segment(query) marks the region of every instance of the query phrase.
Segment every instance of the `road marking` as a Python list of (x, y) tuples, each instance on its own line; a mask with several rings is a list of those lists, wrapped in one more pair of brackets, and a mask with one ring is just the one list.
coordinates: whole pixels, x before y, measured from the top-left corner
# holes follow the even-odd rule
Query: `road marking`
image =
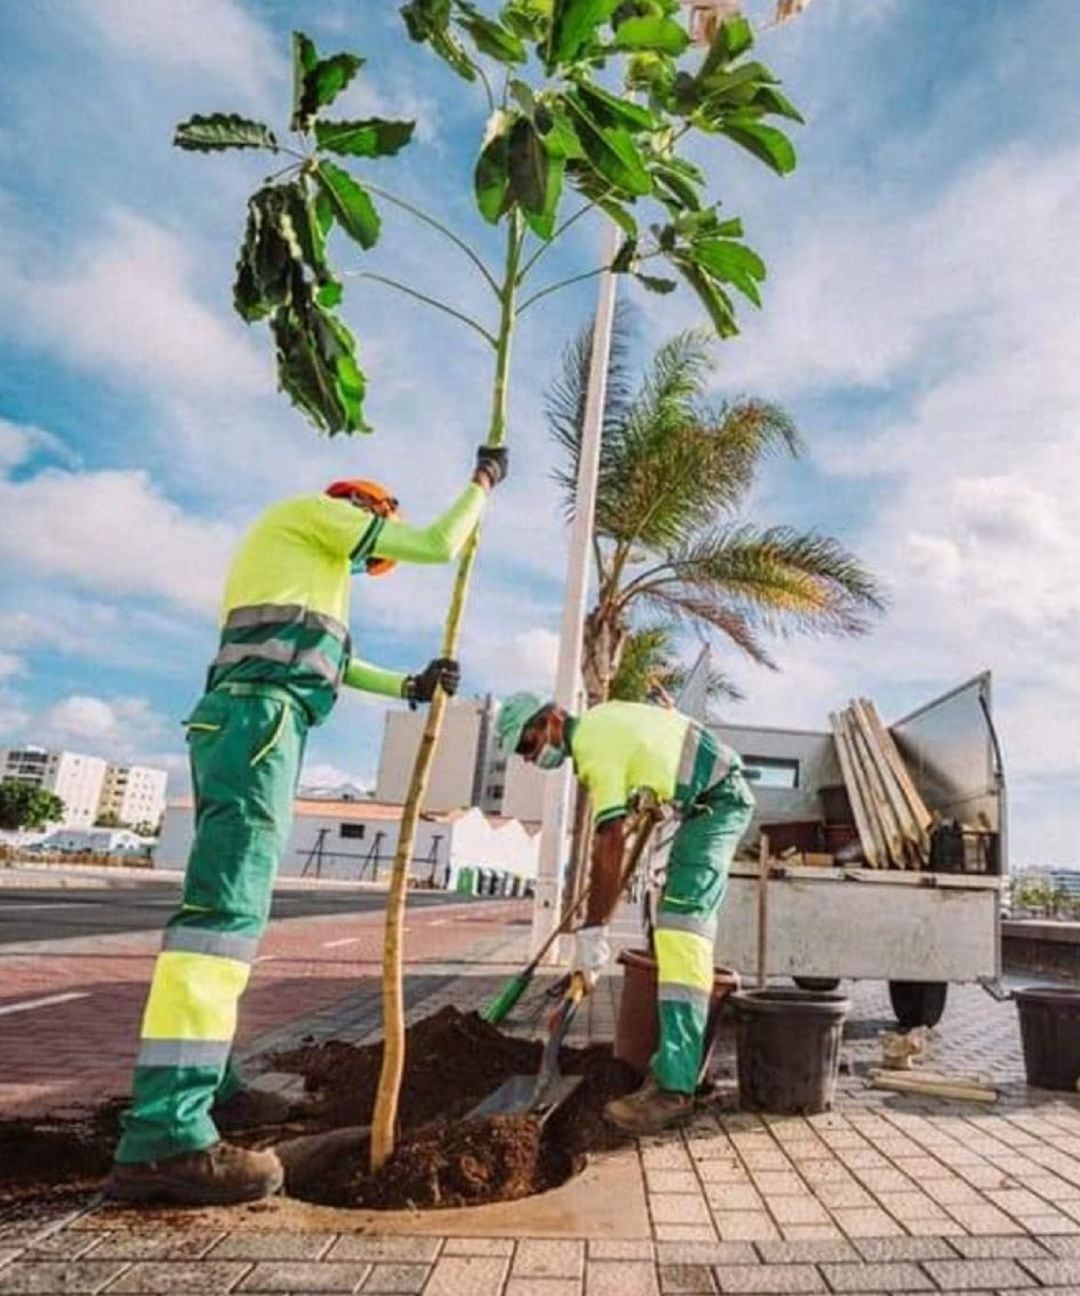
[(0, 910), (9, 910), (17, 912), (21, 912), (32, 909), (46, 909), (68, 907), (96, 907), (98, 902), (88, 901), (52, 901), (48, 902), (0, 904)]
[(447, 925), (449, 921), (448, 919), (433, 919), (428, 925), (432, 927)]
[(255, 965), (263, 962), (276, 960), (279, 956), (271, 955), (258, 956), (254, 961)]
[(323, 943), (323, 948), (335, 948), (354, 943), (358, 943), (362, 938), (358, 937), (345, 938)]
[(63, 994), (42, 997), (0, 1007), (0, 1016), (8, 1015), (77, 1000), (89, 997), (89, 992), (72, 992)]

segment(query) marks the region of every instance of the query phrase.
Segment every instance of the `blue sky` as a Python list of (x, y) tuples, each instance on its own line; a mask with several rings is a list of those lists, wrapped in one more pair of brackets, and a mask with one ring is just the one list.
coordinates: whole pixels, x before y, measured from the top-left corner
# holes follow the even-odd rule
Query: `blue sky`
[[(181, 718), (194, 699), (213, 646), (215, 605), (229, 551), (246, 522), (271, 499), (356, 473), (393, 481), (413, 518), (430, 517), (458, 489), (483, 431), (489, 358), (465, 333), (372, 285), (350, 285), (347, 303), (371, 380), (372, 439), (320, 441), (274, 392), (267, 337), (231, 315), (229, 289), (245, 194), (267, 171), (261, 159), (180, 154), (169, 145), (173, 124), (195, 111), (229, 109), (283, 123), (288, 101), (288, 30), (299, 25), (327, 49), (353, 48), (370, 59), (341, 111), (419, 118), (418, 143), (385, 169), (383, 183), (432, 207), (492, 255), (496, 246), (471, 206), (468, 174), (484, 111), (436, 61), (403, 38), (394, 4), (235, 0), (40, 0), (0, 11), (0, 560), (0, 741), (59, 742), (112, 757), (166, 761), (182, 780)], [(763, 38), (759, 51), (806, 113), (798, 171), (784, 182), (721, 145), (699, 155), (771, 269), (763, 313), (743, 312), (744, 334), (718, 351), (717, 397), (749, 392), (786, 403), (809, 443), (803, 461), (769, 468), (749, 505), (755, 520), (827, 529), (857, 551), (889, 586), (893, 609), (869, 637), (851, 642), (791, 640), (777, 645), (780, 673), (762, 672), (720, 645), (721, 662), (749, 696), (732, 719), (818, 727), (846, 697), (869, 693), (892, 718), (981, 669), (992, 668), (1012, 795), (1014, 861), (1080, 863), (1078, 704), (1080, 420), (1080, 263), (1075, 232), (1080, 226), (1080, 7), (1071, 0), (815, 0), (801, 19)], [(462, 652), (468, 691), (543, 685), (550, 679), (565, 542), (540, 404), (561, 347), (589, 315), (593, 292), (586, 286), (536, 308), (518, 337), (512, 413), (514, 473), (492, 508)], [(451, 573), (402, 571), (356, 588), (353, 630), (367, 657), (405, 667), (421, 665), (435, 649)], [(377, 265), (470, 306), (483, 298), (467, 263), (388, 208)], [(350, 694), (310, 744), (309, 778), (371, 778), (384, 710)], [(683, 293), (638, 302), (642, 350), (700, 319)], [(582, 220), (560, 255), (570, 271), (593, 263), (601, 231)]]

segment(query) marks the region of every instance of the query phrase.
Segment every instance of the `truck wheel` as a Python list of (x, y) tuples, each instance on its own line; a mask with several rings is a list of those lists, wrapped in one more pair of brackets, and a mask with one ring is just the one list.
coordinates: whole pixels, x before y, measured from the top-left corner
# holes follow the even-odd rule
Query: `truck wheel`
[(939, 982), (890, 981), (889, 986), (890, 999), (897, 1021), (904, 1031), (920, 1026), (933, 1027), (939, 1022), (944, 1011), (949, 983)]
[(828, 993), (836, 990), (840, 984), (840, 978), (816, 977), (793, 977), (794, 984), (800, 989), (811, 992)]

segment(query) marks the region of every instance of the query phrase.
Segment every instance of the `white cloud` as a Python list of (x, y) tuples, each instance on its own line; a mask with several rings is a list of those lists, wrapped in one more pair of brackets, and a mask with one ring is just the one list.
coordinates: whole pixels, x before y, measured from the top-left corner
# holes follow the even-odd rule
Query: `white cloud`
[(23, 669), (23, 662), (18, 656), (0, 650), (0, 682), (20, 673)]
[(185, 0), (181, 5), (164, 0), (77, 0), (83, 13), (117, 49), (136, 59), (196, 75), (211, 82), (211, 88), (226, 88), (246, 102), (264, 103), (270, 83), (285, 76), (285, 62), (273, 37), (234, 0)]
[(301, 787), (313, 789), (336, 789), (346, 785), (362, 788), (367, 787), (367, 780), (360, 774), (348, 771), (336, 765), (325, 762), (317, 762), (303, 765), (300, 781)]
[(208, 401), (215, 394), (251, 397), (266, 388), (270, 372), (269, 361), (242, 332), (241, 326), (202, 304), (192, 290), (197, 278), (198, 246), (131, 211), (116, 209), (109, 215), (103, 232), (80, 243), (42, 254), (29, 238), (5, 228), (6, 249), (0, 255), (0, 297), (9, 304), (9, 330), (18, 320), (19, 336), (55, 347), (68, 362), (75, 361), (113, 382), (121, 381), (161, 396), (186, 393)]
[(67, 697), (49, 707), (34, 723), (34, 738), (46, 745), (56, 745), (100, 755), (110, 760), (132, 759), (152, 748), (167, 734), (176, 730), (176, 725), (157, 713), (146, 699), (138, 697), (115, 697), (107, 699), (92, 695), (75, 694)]
[(70, 581), (85, 589), (149, 598), (161, 598), (205, 614), (216, 606), (234, 532), (223, 524), (189, 515), (159, 492), (143, 471), (107, 471), (78, 473), (57, 469), (49, 469), (22, 481), (0, 481), (0, 514), (6, 522), (0, 534), (0, 554), (24, 577)]
[(19, 424), (0, 418), (0, 473), (22, 465), (36, 453), (44, 452), (68, 462), (74, 462), (75, 456), (58, 438), (38, 427), (26, 424)]

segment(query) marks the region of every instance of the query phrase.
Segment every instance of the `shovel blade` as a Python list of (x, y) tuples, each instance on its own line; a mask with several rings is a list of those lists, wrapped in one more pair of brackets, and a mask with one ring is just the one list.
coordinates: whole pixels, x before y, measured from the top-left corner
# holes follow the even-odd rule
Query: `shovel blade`
[(467, 1120), (478, 1119), (498, 1115), (536, 1115), (542, 1122), (574, 1093), (583, 1080), (582, 1076), (559, 1076), (539, 1085), (536, 1075), (518, 1075), (510, 1078), (468, 1113)]

